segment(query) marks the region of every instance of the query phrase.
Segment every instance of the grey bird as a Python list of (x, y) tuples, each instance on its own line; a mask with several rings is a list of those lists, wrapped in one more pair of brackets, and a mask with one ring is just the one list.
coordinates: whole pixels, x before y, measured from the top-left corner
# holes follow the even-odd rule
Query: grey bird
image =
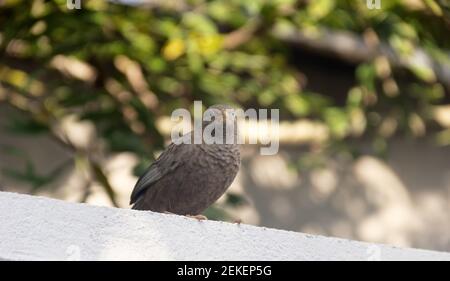
[[(149, 210), (157, 212), (171, 213), (195, 217), (199, 219), (205, 219), (201, 213), (223, 195), (236, 176), (240, 165), (240, 155), (239, 146), (236, 141), (238, 132), (236, 118), (231, 107), (224, 105), (216, 105), (209, 108), (216, 113), (210, 122), (203, 121), (203, 128), (208, 125), (217, 125), (222, 122), (223, 136), (232, 129), (234, 142), (221, 144), (216, 143), (210, 144), (203, 142), (199, 144), (171, 143), (138, 180), (131, 195), (130, 204), (134, 204), (132, 208), (138, 210)], [(184, 136), (193, 140), (193, 131)]]

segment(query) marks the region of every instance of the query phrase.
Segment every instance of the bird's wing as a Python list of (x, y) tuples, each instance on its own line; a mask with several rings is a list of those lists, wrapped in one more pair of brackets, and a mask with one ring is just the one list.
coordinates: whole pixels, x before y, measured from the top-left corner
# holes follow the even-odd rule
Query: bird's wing
[(144, 174), (140, 177), (135, 186), (133, 190), (131, 195), (130, 204), (135, 203), (144, 192), (146, 190), (159, 180), (165, 175), (172, 172), (179, 167), (183, 165), (183, 151), (182, 147), (187, 147), (182, 144), (180, 145), (176, 145), (172, 143), (167, 148), (150, 166)]

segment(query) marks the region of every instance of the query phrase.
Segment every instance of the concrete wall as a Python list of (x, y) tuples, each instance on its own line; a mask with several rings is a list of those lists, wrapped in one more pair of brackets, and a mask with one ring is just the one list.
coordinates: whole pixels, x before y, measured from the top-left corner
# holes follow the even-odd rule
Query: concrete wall
[(437, 252), (413, 249), (404, 249), (378, 244), (373, 244), (334, 238), (325, 237), (253, 226), (210, 221), (199, 221), (185, 217), (124, 209), (92, 206), (84, 204), (78, 204), (40, 197), (4, 192), (0, 192), (0, 259), (7, 260), (450, 260), (450, 253)]

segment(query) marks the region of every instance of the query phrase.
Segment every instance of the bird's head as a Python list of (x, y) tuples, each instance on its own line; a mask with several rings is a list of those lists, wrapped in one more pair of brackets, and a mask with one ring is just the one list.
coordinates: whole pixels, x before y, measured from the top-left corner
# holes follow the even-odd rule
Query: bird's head
[(204, 115), (204, 119), (210, 122), (219, 122), (223, 123), (228, 122), (235, 122), (237, 118), (236, 117), (236, 113), (234, 108), (228, 105), (222, 104), (218, 104), (210, 107), (205, 111)]
[(227, 131), (233, 133), (233, 135), (237, 135), (237, 114), (236, 109), (228, 105), (221, 104), (217, 104), (210, 107), (206, 110), (203, 116), (203, 126), (205, 127), (212, 124), (212, 125), (216, 126), (216, 125), (223, 129), (224, 135)]

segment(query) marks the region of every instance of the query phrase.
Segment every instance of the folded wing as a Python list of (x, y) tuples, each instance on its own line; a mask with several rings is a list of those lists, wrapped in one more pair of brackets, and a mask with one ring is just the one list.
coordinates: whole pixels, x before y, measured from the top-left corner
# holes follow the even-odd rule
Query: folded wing
[(185, 150), (189, 149), (188, 145), (176, 145), (172, 143), (167, 148), (150, 166), (144, 174), (140, 177), (135, 186), (133, 190), (131, 195), (130, 204), (134, 204), (145, 192), (149, 188), (163, 177), (168, 175), (184, 164), (184, 156), (187, 152)]

